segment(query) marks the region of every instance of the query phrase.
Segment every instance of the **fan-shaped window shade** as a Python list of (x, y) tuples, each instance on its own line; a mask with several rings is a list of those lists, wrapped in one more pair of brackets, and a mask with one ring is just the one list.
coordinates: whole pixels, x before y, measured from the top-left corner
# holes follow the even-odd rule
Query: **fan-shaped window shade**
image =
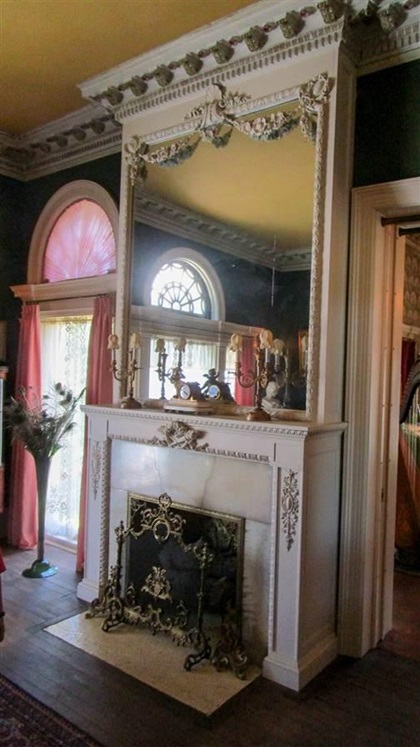
[(115, 270), (115, 259), (116, 251), (114, 235), (110, 221), (103, 209), (97, 204), (89, 200), (79, 200), (66, 209), (57, 220), (49, 237), (44, 257), (43, 274), (43, 279), (51, 282), (102, 275)]

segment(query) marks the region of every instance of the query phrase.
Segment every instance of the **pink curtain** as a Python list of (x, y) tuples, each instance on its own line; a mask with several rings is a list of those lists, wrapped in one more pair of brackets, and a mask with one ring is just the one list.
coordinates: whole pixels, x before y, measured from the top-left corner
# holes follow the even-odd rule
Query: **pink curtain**
[[(113, 298), (109, 296), (102, 296), (94, 299), (94, 309), (89, 344), (86, 399), (86, 404), (112, 404), (112, 396), (113, 380), (110, 370), (109, 352), (107, 348), (108, 338), (112, 331)], [(87, 486), (87, 450), (88, 440), (86, 431), (83, 465), (82, 470), (82, 482), (80, 504), (80, 512), (77, 548), (76, 569), (82, 572), (84, 559), (85, 521)]]
[[(249, 371), (254, 371), (255, 367), (255, 359), (253, 350), (254, 344), (253, 338), (249, 337), (244, 337), (242, 342), (241, 365), (242, 372), (246, 373)], [(245, 388), (241, 386), (237, 380), (235, 380), (235, 390), (234, 397), (237, 404), (245, 406), (254, 406), (254, 387)]]
[[(18, 443), (14, 443), (12, 453), (8, 539), (11, 544), (22, 549), (31, 549), (37, 545), (37, 490), (35, 465), (33, 457)], [(40, 316), (38, 304), (25, 304), (22, 310), (18, 350), (16, 382), (16, 396), (22, 386), (38, 400), (41, 395), (41, 365)]]
[(79, 200), (64, 211), (56, 222), (50, 235), (44, 257), (43, 279), (52, 282), (70, 279), (102, 275), (115, 270), (115, 239), (110, 221), (104, 210), (97, 204), (88, 200)]

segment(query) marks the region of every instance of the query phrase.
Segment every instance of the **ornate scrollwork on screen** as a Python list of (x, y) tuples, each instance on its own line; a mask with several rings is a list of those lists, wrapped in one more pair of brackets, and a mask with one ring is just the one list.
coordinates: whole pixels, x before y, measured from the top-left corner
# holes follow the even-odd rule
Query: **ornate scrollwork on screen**
[(272, 113), (249, 119), (237, 115), (237, 109), (251, 100), (247, 94), (228, 92), (225, 86), (219, 83), (213, 85), (209, 90), (206, 101), (187, 114), (186, 120), (192, 124), (192, 133), (188, 136), (172, 143), (153, 149), (137, 135), (130, 139), (125, 146), (125, 155), (129, 171), (129, 177), (132, 184), (147, 177), (147, 164), (169, 167), (181, 164), (193, 155), (200, 142), (207, 142), (217, 148), (227, 147), (234, 129), (255, 140), (263, 142), (279, 139), (299, 126), (304, 136), (312, 141), (316, 141), (317, 121), (320, 107), (327, 102), (333, 84), (326, 74), (321, 74), (300, 87), (298, 93), (298, 103), (292, 111)]
[[(117, 563), (111, 567), (108, 581), (102, 588), (100, 596), (92, 602), (85, 617), (104, 617), (102, 628), (105, 633), (122, 624), (147, 626), (153, 634), (162, 633), (167, 635), (179, 646), (188, 646), (196, 649), (185, 657), (183, 667), (188, 671), (205, 659), (211, 662), (217, 670), (230, 669), (241, 679), (245, 676), (248, 660), (241, 638), (239, 595), (232, 578), (232, 561), (236, 562), (243, 535), (242, 519), (202, 512), (197, 524), (198, 510), (187, 510), (180, 505), (174, 510), (170, 496), (166, 493), (160, 495), (157, 506), (152, 498), (131, 495), (128, 528), (121, 521), (115, 532), (117, 544)], [(213, 629), (216, 619), (220, 618), (220, 635), (206, 631), (210, 616), (204, 620), (204, 613), (210, 610)], [(127, 577), (123, 589), (123, 574)], [(133, 580), (127, 581), (129, 573)]]

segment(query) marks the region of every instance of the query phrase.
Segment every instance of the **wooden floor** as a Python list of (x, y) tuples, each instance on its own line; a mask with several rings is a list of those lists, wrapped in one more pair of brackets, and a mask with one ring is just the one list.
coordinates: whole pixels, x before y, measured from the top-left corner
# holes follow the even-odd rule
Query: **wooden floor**
[(6, 639), (0, 646), (0, 671), (11, 680), (97, 739), (105, 747), (217, 747), (238, 746), (273, 747), (420, 747), (420, 662), (383, 650), (375, 650), (361, 660), (340, 659), (297, 696), (261, 678), (209, 720), (150, 689), (110, 666), (76, 649), (43, 631), (45, 626), (81, 611), (85, 606), (75, 598), (77, 578), (74, 572), (74, 555), (49, 547), (49, 559), (60, 567), (57, 575), (45, 580), (25, 579), (20, 572), (33, 561), (33, 554), (4, 548), (8, 570), (3, 576), (3, 590), (7, 612)]

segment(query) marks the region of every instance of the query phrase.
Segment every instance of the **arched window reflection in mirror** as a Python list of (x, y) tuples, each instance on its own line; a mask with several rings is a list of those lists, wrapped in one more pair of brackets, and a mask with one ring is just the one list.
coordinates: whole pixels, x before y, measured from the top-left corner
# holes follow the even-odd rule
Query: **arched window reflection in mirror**
[(153, 280), (151, 296), (151, 304), (159, 307), (183, 312), (209, 318), (210, 314), (210, 302), (205, 283), (197, 270), (185, 261), (180, 260), (164, 263)]

